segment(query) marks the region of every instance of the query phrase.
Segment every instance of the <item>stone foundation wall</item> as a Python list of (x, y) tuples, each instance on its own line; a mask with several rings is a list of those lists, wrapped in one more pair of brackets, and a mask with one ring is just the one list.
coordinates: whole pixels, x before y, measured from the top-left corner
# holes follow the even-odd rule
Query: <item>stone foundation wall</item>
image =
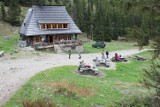
[(83, 52), (83, 45), (81, 46), (71, 46), (63, 47), (63, 51), (73, 50), (71, 51), (75, 52)]

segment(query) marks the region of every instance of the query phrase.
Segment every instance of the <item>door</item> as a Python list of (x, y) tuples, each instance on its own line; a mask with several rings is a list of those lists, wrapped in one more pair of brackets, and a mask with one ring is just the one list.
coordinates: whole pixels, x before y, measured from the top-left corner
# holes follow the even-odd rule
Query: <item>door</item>
[(48, 41), (48, 44), (53, 44), (53, 36), (49, 36), (47, 37)]

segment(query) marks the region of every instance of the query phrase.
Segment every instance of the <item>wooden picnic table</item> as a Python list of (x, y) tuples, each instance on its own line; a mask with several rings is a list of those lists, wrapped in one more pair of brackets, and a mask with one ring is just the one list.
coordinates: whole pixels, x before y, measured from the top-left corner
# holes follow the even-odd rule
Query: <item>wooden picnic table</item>
[(107, 59), (102, 59), (100, 60), (96, 60), (96, 62), (95, 62), (98, 67), (100, 65), (103, 64), (107, 67), (111, 66), (110, 65), (109, 60)]

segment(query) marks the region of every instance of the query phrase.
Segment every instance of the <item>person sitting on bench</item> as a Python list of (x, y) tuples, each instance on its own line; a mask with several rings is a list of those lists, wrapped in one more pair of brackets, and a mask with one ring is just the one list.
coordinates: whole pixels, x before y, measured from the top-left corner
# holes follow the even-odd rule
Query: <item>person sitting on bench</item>
[(115, 61), (120, 61), (120, 57), (122, 57), (118, 55), (118, 53), (115, 53)]

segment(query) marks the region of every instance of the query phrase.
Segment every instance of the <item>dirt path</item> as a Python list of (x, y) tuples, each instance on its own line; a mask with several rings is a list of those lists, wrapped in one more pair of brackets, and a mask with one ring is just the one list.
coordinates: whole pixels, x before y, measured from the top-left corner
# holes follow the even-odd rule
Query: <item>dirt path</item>
[[(100, 59), (101, 55), (101, 53), (95, 53), (93, 54), (82, 54), (82, 58), (83, 59), (78, 59), (78, 55), (71, 55), (71, 59), (68, 59), (68, 55), (64, 54), (51, 54), (43, 56), (37, 56), (29, 58), (13, 59), (14, 60), (9, 59), (9, 60), (0, 59), (0, 105), (4, 104), (19, 88), (23, 85), (33, 76), (37, 73), (47, 69), (49, 68), (61, 66), (66, 65), (77, 65), (78, 67), (80, 60), (84, 60), (86, 64), (87, 63), (93, 63), (92, 59), (96, 57), (97, 55)], [(145, 50), (140, 51), (137, 49), (132, 49), (128, 50), (118, 51), (110, 52), (109, 58), (113, 57), (116, 52), (123, 56), (126, 56), (136, 54)], [(114, 68), (114, 64), (111, 65), (113, 65), (112, 67)]]

